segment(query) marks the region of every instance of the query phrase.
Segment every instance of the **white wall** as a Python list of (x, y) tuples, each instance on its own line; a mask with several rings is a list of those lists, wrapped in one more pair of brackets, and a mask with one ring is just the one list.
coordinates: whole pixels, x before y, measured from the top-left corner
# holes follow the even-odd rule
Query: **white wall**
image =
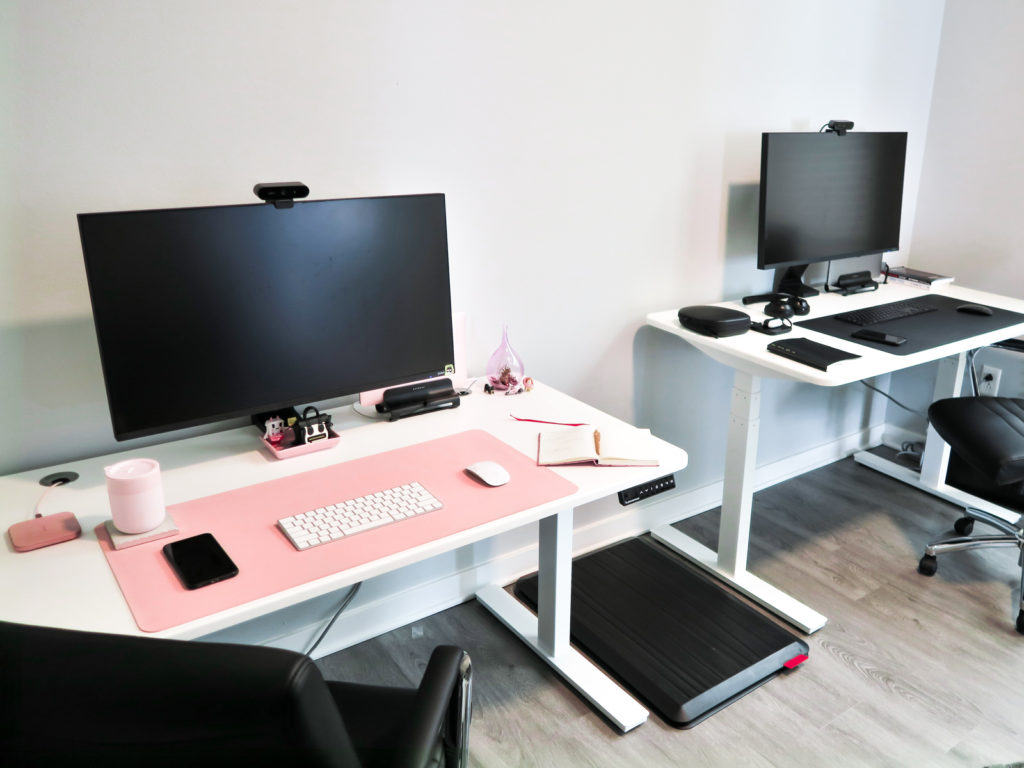
[[(977, 288), (1024, 297), (1024, 231), (1022, 227), (1021, 176), (1024, 172), (1024, 146), (1017, 126), (1024, 122), (1024, 92), (1019, 85), (1024, 69), (1024, 50), (1019, 43), (1024, 24), (1024, 4), (1017, 0), (947, 0), (914, 228), (908, 263), (926, 269), (956, 276), (957, 281)], [(978, 352), (976, 368), (992, 363), (1003, 371), (998, 395), (1024, 397), (1024, 356), (987, 349)], [(923, 410), (930, 399), (935, 367), (929, 364), (893, 376), (893, 391), (907, 404)], [(887, 419), (892, 425), (913, 431), (922, 431), (924, 420), (891, 406)]]
[(911, 262), (924, 268), (957, 276), (957, 280), (979, 288), (1019, 296), (1024, 294), (1024, 230), (1022, 226), (1021, 177), (1024, 172), (1024, 147), (1019, 126), (1024, 122), (1024, 92), (1019, 83), (1024, 71), (1024, 49), (1019, 42), (1024, 25), (1024, 3), (1015, 0), (948, 0), (935, 86), (920, 193)]
[[(691, 459), (665, 509), (629, 507), (629, 524), (714, 505), (722, 470), (731, 373), (675, 338), (643, 326), (645, 313), (765, 290), (772, 277), (755, 269), (760, 132), (817, 129), (830, 118), (852, 118), (861, 130), (907, 130), (910, 134), (902, 251), (910, 250), (944, 6), (943, 0), (793, 0), (488, 2), (282, 2), (278, 0), (89, 0), (6, 0), (0, 7), (0, 398), (5, 407), (0, 473), (143, 444), (115, 445), (110, 430), (75, 221), (76, 212), (247, 202), (257, 181), (301, 179), (318, 198), (437, 191), (447, 193), (454, 306), (468, 313), (470, 368), (481, 371), (506, 321), (528, 373), (685, 447)], [(823, 456), (882, 421), (882, 411), (857, 385), (833, 390), (769, 381), (764, 387), (761, 460), (773, 478), (793, 469), (789, 456)], [(496, 579), (531, 566), (530, 531), (377, 579), (362, 591), (350, 633), (410, 620), (397, 607), (432, 611), (472, 593), (460, 572)], [(585, 507), (577, 516), (576, 542), (591, 547), (624, 525), (613, 502)], [(247, 634), (255, 639), (312, 627), (331, 607), (327, 600), (267, 618)], [(201, 373), (184, 367), (183, 385), (201, 386)]]
[[(910, 247), (943, 8), (941, 0), (652, 2), (351, 2), (67, 0), (10, 0), (2, 6), (3, 55), (0, 211), (0, 397), (12, 439), (0, 443), (0, 471), (14, 471), (113, 448), (75, 223), (77, 212), (247, 202), (256, 181), (301, 179), (316, 197), (444, 191), (448, 202), (454, 305), (468, 312), (470, 366), (481, 369), (506, 323), (529, 373), (617, 415), (641, 422), (690, 450), (693, 461), (680, 484), (695, 486), (720, 478), (729, 374), (679, 341), (642, 326), (646, 312), (742, 295), (768, 286), (771, 274), (755, 270), (756, 187), (761, 131), (814, 130), (830, 118), (852, 118), (860, 129), (910, 131), (903, 249)], [(872, 419), (861, 390), (822, 391), (771, 384), (766, 389), (766, 435), (786, 427), (786, 441), (764, 441), (765, 461), (851, 433)], [(805, 407), (825, 408), (825, 420)]]

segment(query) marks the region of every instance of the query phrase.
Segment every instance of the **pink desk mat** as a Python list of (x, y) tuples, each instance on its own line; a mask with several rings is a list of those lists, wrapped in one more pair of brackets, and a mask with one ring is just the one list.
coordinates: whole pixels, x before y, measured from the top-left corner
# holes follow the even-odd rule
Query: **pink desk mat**
[[(178, 536), (119, 550), (113, 549), (104, 524), (95, 529), (104, 553), (139, 628), (146, 633), (159, 631), (437, 540), (574, 493), (578, 487), (482, 430), (474, 430), (175, 505), (167, 508), (181, 530)], [(443, 509), (303, 551), (297, 551), (277, 528), (277, 520), (290, 514), (417, 480), (443, 502)], [(162, 548), (168, 542), (205, 532), (212, 532), (239, 568), (238, 576), (195, 590), (185, 590), (163, 555)], [(511, 481), (497, 488), (485, 487), (464, 473), (464, 467), (481, 460), (495, 460), (509, 470)]]

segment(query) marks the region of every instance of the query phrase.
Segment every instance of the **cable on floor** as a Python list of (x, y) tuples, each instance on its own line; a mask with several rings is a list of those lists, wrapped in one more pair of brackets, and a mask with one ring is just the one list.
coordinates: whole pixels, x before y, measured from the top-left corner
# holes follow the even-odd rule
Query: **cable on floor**
[(895, 459), (907, 459), (911, 460), (914, 469), (920, 472), (922, 456), (923, 448), (923, 444), (912, 441), (906, 441), (901, 444), (901, 449), (895, 455)]

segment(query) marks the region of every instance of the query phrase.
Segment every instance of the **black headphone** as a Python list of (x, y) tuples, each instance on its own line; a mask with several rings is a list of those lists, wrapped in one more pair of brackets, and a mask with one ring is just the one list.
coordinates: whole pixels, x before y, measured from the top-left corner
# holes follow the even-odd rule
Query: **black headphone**
[(785, 293), (771, 293), (748, 296), (743, 298), (741, 303), (748, 304), (763, 301), (770, 302), (764, 307), (763, 312), (770, 317), (789, 318), (795, 315), (807, 315), (810, 310), (809, 304), (804, 298)]

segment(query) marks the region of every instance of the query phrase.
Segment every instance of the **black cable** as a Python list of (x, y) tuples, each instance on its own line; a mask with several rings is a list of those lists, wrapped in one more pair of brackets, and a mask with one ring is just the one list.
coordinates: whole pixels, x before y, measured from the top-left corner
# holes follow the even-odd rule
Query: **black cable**
[(927, 414), (909, 407), (903, 404), (887, 393), (870, 384), (862, 380), (860, 383), (877, 393), (887, 398), (901, 408), (926, 420), (928, 419)]
[(972, 395), (977, 396), (980, 391), (980, 386), (975, 365), (975, 356), (978, 349), (970, 349), (966, 354), (966, 362), (969, 368), (969, 372), (972, 389)]
[(908, 458), (912, 459), (917, 470), (920, 471), (923, 446), (919, 443), (911, 441), (906, 441), (901, 444), (901, 449), (895, 455), (895, 459)]
[[(901, 449), (896, 453), (895, 458), (911, 458), (919, 471), (921, 463), (921, 451), (918, 447), (919, 444), (912, 441), (906, 441), (901, 444)], [(926, 414), (908, 407), (897, 400), (887, 393), (862, 380), (862, 384), (877, 393), (885, 397), (903, 409), (922, 418), (927, 422), (928, 418)]]
[(326, 635), (336, 621), (358, 592), (361, 586), (362, 582), (357, 582), (344, 597), (339, 606), (330, 620), (310, 647), (305, 651), (305, 655), (310, 656)]

